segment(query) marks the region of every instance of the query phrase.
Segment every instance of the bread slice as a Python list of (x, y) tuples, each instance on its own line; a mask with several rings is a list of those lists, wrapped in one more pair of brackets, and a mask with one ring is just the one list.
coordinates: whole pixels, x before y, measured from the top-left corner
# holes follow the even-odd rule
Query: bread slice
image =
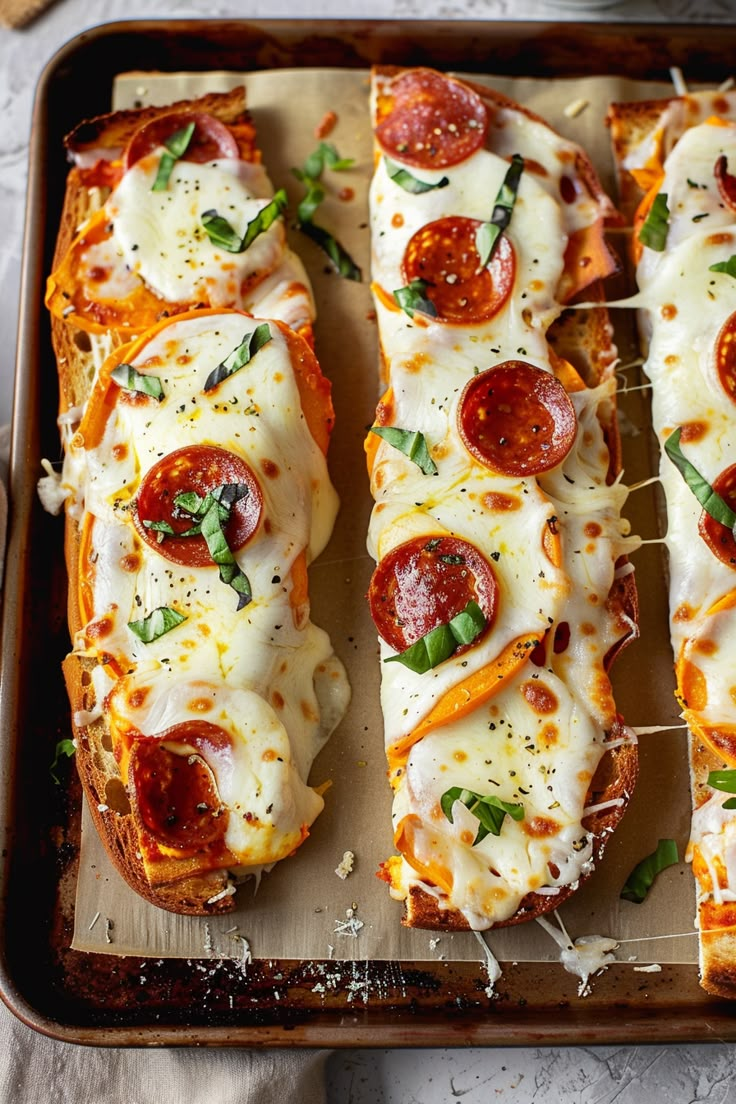
[[(86, 237), (124, 177), (126, 147), (142, 128), (173, 115), (178, 123), (215, 119), (234, 142), (244, 168), (228, 178), (247, 181), (261, 209), (273, 191), (263, 170), (242, 87), (170, 105), (110, 113), (77, 125), (64, 143), (72, 161), (47, 295), (60, 387), (60, 422), (67, 457), (60, 484), (66, 494), (65, 555), (69, 577), (68, 621), (74, 648), (63, 663), (77, 751), (77, 765), (95, 826), (115, 866), (133, 889), (150, 904), (177, 913), (208, 916), (234, 909), (236, 881), (266, 869), (298, 847), (324, 803), (302, 775), (348, 704), (347, 677), (323, 633), (310, 623), (306, 565), (327, 540), (337, 507), (324, 458), (334, 417), (328, 381), (323, 377), (311, 347), (312, 294), (301, 262), (287, 248), (281, 219), (270, 224), (272, 270), (263, 263), (233, 308), (160, 298), (160, 322), (139, 324), (134, 293), (120, 325), (109, 303), (78, 292), (77, 272)], [(224, 607), (215, 559), (201, 568), (176, 559), (173, 572), (164, 541), (146, 541), (137, 498), (130, 495), (161, 458), (202, 448), (226, 458), (222, 481), (242, 485), (258, 504), (255, 535), (240, 536), (234, 564), (255, 563), (261, 580), (258, 546), (267, 545), (282, 575), (272, 566), (250, 613), (239, 614), (249, 601), (229, 588)], [(172, 609), (185, 612), (197, 662), (189, 661), (190, 642), (161, 649), (106, 639), (104, 624), (136, 619), (161, 577), (171, 576)], [(158, 400), (111, 378), (113, 367), (135, 363), (142, 350), (156, 346), (155, 360), (162, 365), (183, 332), (191, 343), (167, 369)], [(227, 331), (233, 347), (222, 350), (222, 359), (256, 333), (267, 332), (219, 386), (190, 374)], [(256, 655), (253, 675), (239, 654), (229, 667), (223, 656), (252, 647), (242, 635), (252, 616), (261, 649), (280, 639), (285, 644), (280, 667)], [(189, 780), (192, 771), (220, 806), (193, 810), (188, 794), (167, 797), (169, 763)], [(137, 460), (115, 494), (119, 512), (109, 510), (110, 494), (96, 492), (97, 464), (124, 467), (134, 454)], [(269, 304), (304, 305), (293, 327), (278, 318), (255, 319), (245, 309), (262, 290)], [(292, 528), (282, 540), (278, 510), (263, 518), (261, 483), (267, 479), (269, 499), (278, 502), (288, 481), (303, 491), (284, 506)], [(268, 357), (273, 368), (258, 375), (258, 404), (246, 394), (243, 379)], [(265, 763), (250, 776), (242, 758), (263, 739)], [(229, 426), (236, 415), (255, 432), (242, 456), (239, 450), (240, 427)], [(146, 722), (146, 710), (158, 693), (165, 722)], [(217, 721), (199, 735), (197, 715), (216, 710)], [(156, 741), (155, 757), (148, 766), (138, 750)], [(259, 777), (258, 792), (242, 791), (243, 777)], [(186, 696), (172, 725), (170, 704), (178, 694)], [(191, 400), (198, 418), (182, 419), (179, 411)], [(218, 410), (218, 386), (228, 389), (228, 401)], [(108, 595), (105, 580), (111, 573), (119, 589)], [(227, 792), (230, 777), (240, 780), (241, 792)], [(252, 731), (247, 739), (242, 728), (251, 716)], [(135, 603), (131, 603), (130, 578), (136, 581)], [(268, 627), (271, 608), (278, 624)]]
[[(498, 581), (497, 606), (474, 641), (414, 678), (403, 674), (396, 643), (381, 631), (384, 619), (377, 585), (374, 618), (382, 638), (384, 723), (394, 800), (395, 855), (381, 869), (394, 897), (405, 902), (404, 924), (440, 930), (488, 929), (526, 921), (560, 905), (589, 876), (629, 802), (637, 774), (637, 740), (617, 716), (609, 681), (610, 664), (637, 631), (636, 587), (627, 552), (636, 546), (620, 513), (627, 494), (618, 482), (621, 466), (614, 374), (617, 352), (603, 298), (603, 280), (621, 270), (604, 231), (622, 222), (583, 149), (558, 137), (540, 117), (485, 86), (427, 70), (378, 66), (373, 71), (372, 98), (376, 170), (372, 186), (373, 276), (386, 392), (377, 411), (376, 428), (420, 431), (438, 472), (424, 482), (385, 438), (366, 443), (375, 501), (368, 542), (382, 583), (390, 559), (427, 536), (426, 552), (447, 533), (468, 542), (487, 560)], [(475, 377), (486, 377), (489, 397), (495, 393), (495, 370), (520, 375), (540, 366), (556, 377), (576, 410), (576, 429), (566, 451), (552, 465), (496, 467), (470, 435), (462, 405)], [(517, 191), (493, 261), (476, 262), (483, 221), (496, 222), (512, 188)], [(536, 409), (521, 383), (492, 432), (506, 447), (522, 411)], [(432, 308), (412, 300), (412, 316), (393, 291), (412, 279)], [(406, 621), (413, 615), (399, 583), (385, 606)], [(495, 832), (477, 810), (500, 800), (505, 816)], [(587, 574), (579, 565), (599, 537), (597, 567)], [(563, 777), (577, 780), (558, 802), (555, 787)], [(517, 436), (529, 445), (539, 427)]]
[[(728, 443), (734, 433), (733, 399), (715, 368), (719, 355), (715, 352), (736, 306), (729, 279), (712, 274), (711, 265), (726, 262), (736, 246), (736, 215), (716, 176), (720, 157), (731, 158), (736, 127), (736, 95), (731, 91), (710, 90), (665, 99), (611, 104), (608, 117), (622, 206), (630, 225), (634, 274), (639, 286), (641, 344), (645, 357), (644, 371), (652, 381), (652, 422), (660, 447), (679, 428), (685, 457), (711, 486), (732, 460)], [(661, 524), (668, 552), (666, 567), (670, 592), (670, 625), (679, 703), (687, 723), (692, 817), (687, 859), (691, 862), (695, 885), (701, 985), (711, 995), (736, 997), (736, 915), (728, 860), (736, 819), (728, 810), (728, 795), (713, 785), (711, 772), (734, 771), (736, 719), (732, 705), (729, 641), (733, 639), (734, 562), (721, 561), (704, 540), (699, 506), (670, 459), (662, 451), (660, 473), (666, 499), (666, 515)], [(640, 227), (660, 194), (668, 206), (666, 236), (657, 249), (639, 240)]]

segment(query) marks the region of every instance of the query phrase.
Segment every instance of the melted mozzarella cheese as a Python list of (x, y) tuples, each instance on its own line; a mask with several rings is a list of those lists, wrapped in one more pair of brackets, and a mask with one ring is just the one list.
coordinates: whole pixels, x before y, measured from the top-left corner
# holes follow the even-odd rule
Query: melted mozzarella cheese
[[(420, 365), (423, 355), (442, 350), (459, 357), (461, 353), (470, 366), (487, 367), (503, 348), (507, 357), (523, 355), (545, 357), (544, 333), (560, 311), (554, 294), (562, 272), (562, 259), (567, 238), (558, 206), (530, 174), (523, 173), (507, 235), (514, 248), (516, 263), (515, 293), (493, 319), (469, 327), (444, 325), (425, 318), (410, 320), (402, 310), (386, 310), (379, 299), (381, 343), (389, 355), (392, 373), (404, 360)], [(380, 161), (370, 187), (373, 279), (389, 297), (405, 283), (401, 268), (406, 247), (412, 236), (429, 222), (458, 214), (486, 222), (492, 214), (494, 196), (498, 193), (508, 167), (508, 161), (487, 150), (477, 150), (470, 158), (448, 171), (449, 185), (417, 196), (410, 195), (388, 176), (384, 158)]]
[[(475, 373), (508, 360), (522, 360), (552, 372), (547, 330), (561, 309), (557, 299), (569, 234), (599, 219), (607, 203), (593, 199), (577, 177), (579, 152), (536, 122), (501, 110), (490, 136), (494, 151), (480, 150), (444, 171), (448, 185), (416, 196), (400, 189), (380, 158), (370, 190), (374, 288), (382, 355), (389, 389), (381, 404), (380, 423), (422, 433), (438, 471), (430, 477), (385, 440), (373, 444), (371, 486), (374, 500), (367, 545), (376, 561), (411, 537), (447, 533), (468, 540), (490, 561), (498, 584), (497, 611), (490, 631), (472, 646), (420, 676), (399, 663), (383, 663), (381, 693), (386, 742), (393, 769), (395, 834), (399, 856), (386, 863), (392, 896), (405, 900), (415, 886), (436, 900), (439, 909), (458, 910), (475, 930), (485, 929), (512, 916), (528, 892), (555, 893), (591, 872), (594, 841), (582, 826), (589, 786), (617, 716), (605, 665), (608, 652), (635, 629), (625, 610), (610, 602), (618, 558), (637, 546), (620, 514), (628, 491), (618, 482), (609, 483), (609, 455), (602, 429), (614, 405), (614, 381), (570, 394), (579, 423), (574, 446), (562, 463), (537, 477), (513, 478), (494, 473), (471, 457), (459, 435), (457, 416), (461, 391)], [(455, 214), (487, 221), (511, 154), (520, 151), (538, 163), (522, 175), (507, 234), (516, 255), (516, 275), (510, 295), (492, 320), (454, 325), (417, 313), (412, 318), (391, 304), (392, 292), (403, 285), (402, 262), (409, 239), (426, 223)], [(441, 796), (454, 786), (524, 805), (524, 821), (504, 820), (500, 833), (473, 845), (479, 822), (463, 804), (456, 801), (451, 824), (441, 809)], [(443, 698), (469, 678), (466, 713), (458, 718), (451, 707), (442, 716)], [(499, 676), (492, 663), (511, 643), (526, 642)], [(561, 181), (568, 175), (576, 197), (568, 204), (561, 202)], [(441, 174), (411, 169), (418, 178), (434, 183)], [(396, 654), (381, 640), (382, 661)], [(539, 668), (537, 644), (543, 644), (544, 667)], [(563, 629), (560, 647), (552, 641), (556, 629)], [(433, 709), (434, 727), (421, 727)], [(483, 691), (474, 709), (470, 695)]]
[[(444, 867), (449, 872), (452, 902), (474, 929), (483, 929), (513, 916), (525, 894), (544, 886), (566, 886), (576, 881), (589, 868), (593, 842), (581, 823), (587, 790), (603, 751), (598, 725), (582, 712), (569, 688), (550, 671), (531, 667), (519, 673), (492, 702), (468, 716), (424, 737), (411, 751), (394, 805), (394, 825), (398, 832), (405, 817), (413, 820), (409, 865), (413, 857), (420, 868)], [(454, 804), (452, 824), (439, 806), (442, 794), (454, 787), (467, 788), (524, 808), (522, 821), (505, 816), (499, 835), (490, 834), (474, 846), (479, 821), (460, 801)]]
[[(303, 825), (311, 825), (324, 806), (322, 798), (306, 784), (306, 776), (320, 742), (317, 717), (302, 727), (287, 726), (277, 710), (260, 694), (243, 686), (197, 678), (168, 677), (156, 669), (119, 679), (108, 701), (112, 734), (130, 727), (142, 735), (163, 736), (171, 727), (190, 721), (207, 721), (224, 730), (230, 739), (225, 746), (208, 748), (207, 762), (215, 777), (219, 796), (229, 813), (224, 841), (237, 865), (256, 865), (275, 861), (291, 853), (301, 842)], [(315, 650), (307, 647), (290, 672), (292, 698), (306, 684), (314, 668)], [(300, 744), (296, 757), (294, 743)]]
[[(68, 449), (64, 481), (73, 488), (88, 547), (81, 569), (87, 573), (91, 618), (78, 634), (76, 649), (130, 673), (118, 681), (107, 698), (113, 733), (130, 729), (153, 736), (201, 711), (203, 685), (212, 703), (206, 715), (232, 735), (232, 761), (212, 766), (222, 800), (230, 809), (226, 842), (237, 866), (256, 866), (291, 853), (323, 805), (305, 783), (314, 757), (347, 708), (349, 690), (344, 670), (334, 655), (327, 634), (310, 622), (308, 608), (295, 602), (293, 570), (300, 556), (315, 557), (327, 543), (338, 506), (323, 454), (314, 441), (302, 413), (297, 383), (285, 332), (270, 322), (271, 338), (247, 363), (207, 393), (203, 388), (210, 373), (250, 336), (259, 321), (238, 313), (202, 314), (173, 321), (153, 334), (128, 363), (141, 371), (154, 365), (164, 393), (161, 401), (128, 401), (124, 388), (110, 409), (99, 443), (86, 447), (85, 436), (98, 417), (94, 399)], [(160, 458), (180, 447), (212, 443), (246, 460), (258, 481), (264, 502), (257, 532), (234, 554), (251, 585), (253, 600), (239, 611), (236, 592), (219, 580), (217, 565), (194, 567), (174, 564), (141, 537), (133, 521), (135, 495), (144, 476)], [(174, 608), (187, 619), (155, 640), (145, 644), (128, 626), (160, 607)], [(255, 838), (237, 810), (257, 783), (259, 822), (272, 825)], [(268, 761), (263, 767), (263, 749), (277, 752)]]
[(163, 147), (138, 160), (126, 171), (104, 206), (112, 228), (112, 236), (85, 248), (81, 255), (81, 275), (92, 299), (123, 299), (140, 287), (140, 281), (167, 303), (243, 308), (261, 316), (277, 319), (296, 329), (314, 319), (315, 309), (309, 281), (300, 258), (288, 247), (282, 218), (275, 221), (241, 252), (230, 252), (210, 241), (201, 216), (212, 209), (228, 221), (240, 239), (272, 197), (274, 191), (262, 165), (224, 158), (203, 164), (177, 160), (165, 190), (153, 190)]
[(261, 167), (230, 159), (201, 164), (180, 160), (175, 165), (165, 190), (153, 190), (163, 148), (137, 161), (124, 175), (107, 202), (106, 211), (113, 225), (114, 237), (128, 269), (140, 276), (151, 289), (169, 302), (196, 302), (199, 296), (214, 307), (238, 304), (242, 282), (260, 271), (273, 271), (285, 244), (283, 223), (278, 219), (242, 253), (231, 253), (211, 242), (201, 219), (204, 212), (214, 210), (228, 221), (237, 235), (242, 238), (249, 224), (269, 202), (267, 180)]
[[(736, 216), (720, 195), (714, 173), (716, 161), (726, 152), (733, 161), (736, 125), (693, 124), (684, 106), (675, 106), (661, 125), (672, 133), (660, 191), (667, 194), (670, 217), (665, 249), (657, 253), (645, 248), (636, 274), (641, 290), (637, 300), (647, 347), (646, 372), (652, 383), (652, 422), (661, 444), (677, 427), (687, 427), (681, 442), (682, 452), (709, 484), (736, 460), (736, 405), (718, 377), (715, 348), (721, 328), (736, 309), (736, 281), (726, 273), (713, 272), (710, 267), (736, 254)], [(708, 733), (729, 733), (736, 724), (736, 681), (733, 676), (734, 593), (736, 573), (713, 553), (698, 531), (702, 508), (678, 470), (663, 451), (660, 472), (667, 508), (666, 546), (669, 568), (670, 629), (684, 714), (692, 732), (693, 748), (708, 742)], [(711, 899), (717, 904), (736, 899), (735, 824), (732, 812), (723, 809), (724, 794), (715, 792), (693, 812), (688, 858), (697, 850), (710, 877), (708, 885), (699, 880), (699, 900)], [(705, 780), (698, 751), (692, 759), (693, 782), (699, 789)], [(713, 101), (706, 99), (690, 112), (704, 118)], [(720, 744), (712, 762), (722, 763), (725, 750)]]

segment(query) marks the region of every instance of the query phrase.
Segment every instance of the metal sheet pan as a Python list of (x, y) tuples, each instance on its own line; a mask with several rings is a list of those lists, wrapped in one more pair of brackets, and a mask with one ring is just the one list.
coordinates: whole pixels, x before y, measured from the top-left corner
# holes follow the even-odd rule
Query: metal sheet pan
[(485, 995), (487, 979), (477, 963), (362, 963), (335, 971), (324, 992), (314, 992), (319, 963), (259, 962), (243, 971), (237, 963), (145, 960), (71, 952), (69, 946), (81, 799), (78, 787), (54, 788), (44, 766), (66, 731), (68, 710), (58, 665), (67, 648), (66, 586), (60, 525), (41, 510), (34, 490), (41, 457), (57, 449), (55, 368), (42, 301), (62, 201), (66, 171), (60, 139), (82, 118), (108, 110), (114, 73), (122, 69), (194, 70), (329, 66), (366, 68), (376, 61), (554, 78), (612, 73), (666, 80), (672, 64), (686, 68), (690, 80), (709, 81), (726, 70), (736, 39), (736, 27), (604, 24), (287, 21), (221, 21), (121, 22), (100, 27), (74, 38), (48, 65), (39, 84), (34, 111), (24, 249), (10, 480), (11, 514), (2, 627), (0, 802), (3, 839), (0, 904), (0, 995), (16, 1015), (37, 1030), (63, 1040), (98, 1045), (398, 1046), (631, 1043), (736, 1039), (736, 1006), (713, 1000), (700, 990), (694, 966), (664, 966), (660, 974), (642, 976), (612, 965), (585, 1000), (577, 998), (577, 979), (542, 964), (506, 964), (493, 1001)]

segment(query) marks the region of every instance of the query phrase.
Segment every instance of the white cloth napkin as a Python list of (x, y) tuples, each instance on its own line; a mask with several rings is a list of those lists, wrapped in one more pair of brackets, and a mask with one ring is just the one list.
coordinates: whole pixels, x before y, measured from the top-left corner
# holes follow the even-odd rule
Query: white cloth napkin
[(175, 1104), (325, 1104), (325, 1063), (329, 1052), (325, 1050), (176, 1049), (118, 1048), (87, 1047), (51, 1039), (26, 1026), (0, 1003), (0, 1101), (21, 1104)]

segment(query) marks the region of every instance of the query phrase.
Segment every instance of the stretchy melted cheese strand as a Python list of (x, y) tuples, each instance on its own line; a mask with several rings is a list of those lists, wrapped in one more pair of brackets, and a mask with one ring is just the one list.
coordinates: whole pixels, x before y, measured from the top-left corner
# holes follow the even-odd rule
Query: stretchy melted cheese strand
[[(603, 222), (612, 212), (581, 152), (510, 101), (428, 70), (375, 70), (372, 79), (377, 165), (371, 188), (372, 276), (387, 387), (366, 445), (374, 504), (367, 544), (377, 564), (367, 596), (380, 641), (385, 739), (394, 797), (393, 822), (397, 854), (382, 866), (393, 896), (405, 902), (408, 925), (481, 930), (526, 919), (558, 905), (593, 868), (602, 833), (614, 829), (635, 776), (635, 741), (615, 740), (619, 724), (606, 672), (618, 645), (634, 631), (632, 601), (615, 569), (629, 546), (620, 513), (627, 491), (614, 479), (606, 436), (613, 428), (606, 413), (615, 398), (611, 376), (595, 375), (590, 386), (548, 346), (547, 335), (564, 302), (613, 269), (612, 257), (601, 247)], [(452, 625), (471, 608), (483, 615), (469, 635), (452, 635)], [(595, 777), (600, 762), (610, 756), (616, 782), (599, 788)], [(427, 646), (437, 636), (450, 645), (428, 661)], [(413, 455), (420, 440), (431, 466)], [(405, 173), (424, 186), (405, 188)], [(405, 663), (421, 648), (421, 662)]]
[[(736, 436), (733, 335), (736, 330), (736, 282), (731, 273), (731, 259), (736, 251), (736, 203), (729, 166), (736, 166), (736, 100), (732, 93), (698, 93), (660, 104), (615, 106), (610, 119), (625, 192), (633, 201), (636, 184), (643, 193), (635, 224), (651, 224), (654, 205), (666, 195), (666, 231), (653, 242), (640, 234), (636, 250), (641, 330), (646, 354), (645, 370), (652, 384), (652, 420), (663, 450), (660, 470), (666, 501), (671, 635), (677, 679), (677, 695), (689, 728), (693, 816), (687, 857), (692, 863), (696, 887), (701, 983), (711, 993), (733, 997), (736, 962), (736, 871), (732, 861), (736, 822), (726, 781), (736, 763), (736, 709), (733, 692), (732, 640), (736, 627), (736, 544), (734, 540)], [(628, 141), (632, 133), (644, 136), (635, 143)]]

